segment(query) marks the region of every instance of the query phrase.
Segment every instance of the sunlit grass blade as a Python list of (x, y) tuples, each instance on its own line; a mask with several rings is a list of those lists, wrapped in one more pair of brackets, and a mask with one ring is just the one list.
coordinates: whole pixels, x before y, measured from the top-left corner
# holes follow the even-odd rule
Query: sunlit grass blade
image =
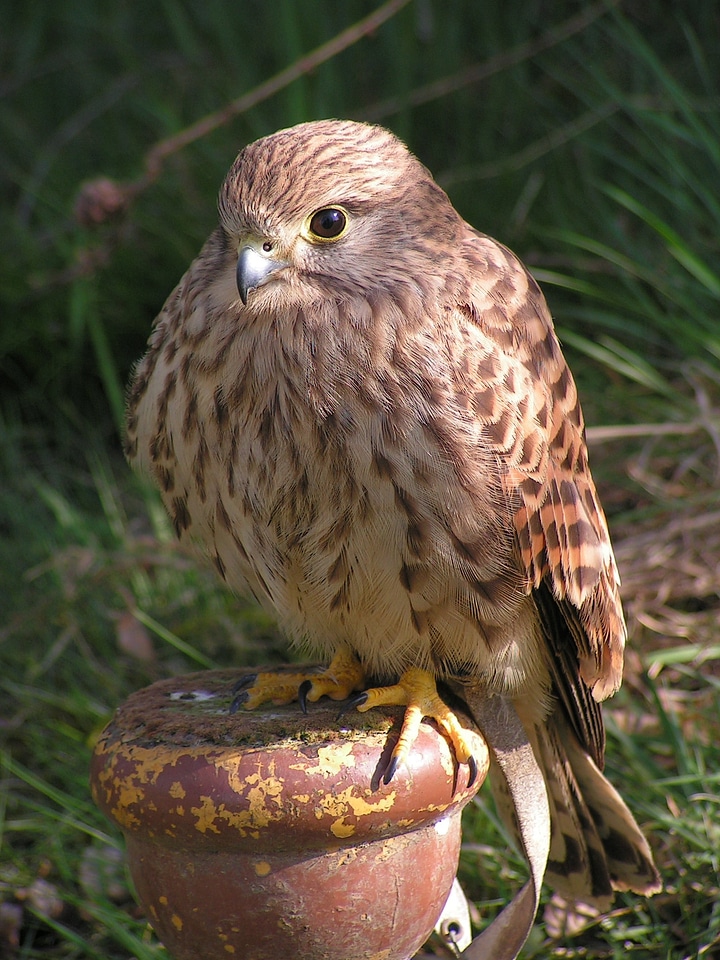
[(192, 645), (188, 643), (166, 628), (152, 617), (136, 607), (132, 612), (136, 619), (146, 626), (162, 640), (167, 643), (205, 669), (214, 669), (217, 665), (212, 660), (203, 654)]
[(561, 326), (559, 333), (562, 340), (630, 380), (642, 385), (648, 389), (668, 398), (678, 399), (678, 393), (650, 364), (636, 353), (623, 346), (618, 342), (608, 337), (602, 337), (599, 343)]
[(619, 203), (642, 219), (665, 240), (669, 251), (681, 264), (715, 296), (720, 297), (720, 276), (713, 271), (696, 256), (682, 237), (658, 216), (624, 191), (608, 185), (604, 191)]

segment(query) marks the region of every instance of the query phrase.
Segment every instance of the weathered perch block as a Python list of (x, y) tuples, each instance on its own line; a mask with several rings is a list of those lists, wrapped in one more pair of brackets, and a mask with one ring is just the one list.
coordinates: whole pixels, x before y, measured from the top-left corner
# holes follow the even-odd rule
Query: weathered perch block
[(363, 715), (353, 711), (337, 721), (338, 705), (327, 701), (312, 705), (307, 717), (296, 704), (228, 715), (230, 691), (239, 671), (202, 672), (160, 682), (136, 693), (121, 706), (95, 746), (91, 775), (93, 794), (100, 808), (123, 830), (138, 897), (154, 928), (176, 960), (278, 960), (281, 956), (313, 960), (408, 960), (430, 934), (451, 888), (459, 855), (461, 810), (477, 790), (488, 768), (485, 742), (477, 736), (478, 780), (467, 787), (468, 766), (457, 764), (445, 739), (431, 725), (423, 724), (407, 765), (401, 764), (389, 786), (381, 778), (400, 727), (403, 709), (377, 709)]

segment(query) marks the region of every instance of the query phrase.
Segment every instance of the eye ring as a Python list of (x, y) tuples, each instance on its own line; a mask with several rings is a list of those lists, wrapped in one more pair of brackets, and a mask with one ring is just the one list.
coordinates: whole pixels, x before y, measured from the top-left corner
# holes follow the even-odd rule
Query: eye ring
[(346, 210), (340, 206), (332, 206), (319, 209), (309, 216), (305, 222), (303, 232), (306, 238), (313, 242), (333, 242), (341, 238), (347, 231), (349, 220), (349, 216)]

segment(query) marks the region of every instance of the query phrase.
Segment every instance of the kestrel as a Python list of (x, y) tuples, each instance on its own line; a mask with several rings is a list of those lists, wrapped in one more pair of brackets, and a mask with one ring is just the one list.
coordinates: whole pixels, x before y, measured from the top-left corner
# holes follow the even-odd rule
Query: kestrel
[[(273, 611), (287, 635), (331, 662), (320, 677), (295, 676), (284, 690), (268, 675), (250, 679), (236, 701), (250, 708), (268, 698), (314, 700), (325, 694), (366, 709), (377, 702), (408, 703), (408, 714), (434, 716), (453, 742), (458, 762), (473, 763), (456, 720), (437, 695), (435, 680), (447, 680), (472, 703), (501, 694), (513, 703), (545, 778), (553, 822), (547, 879), (562, 895), (606, 908), (616, 887), (651, 894), (660, 886), (648, 844), (618, 793), (603, 776), (604, 732), (599, 702), (615, 692), (621, 683), (625, 629), (611, 544), (589, 468), (578, 396), (539, 286), (512, 252), (464, 222), (426, 168), (387, 129), (348, 121), (319, 121), (286, 129), (251, 144), (239, 154), (219, 193), (219, 224), (164, 306), (130, 386), (127, 421), (127, 458), (157, 483), (179, 537), (201, 543), (225, 581)], [(406, 730), (387, 776), (412, 748), (412, 730)]]

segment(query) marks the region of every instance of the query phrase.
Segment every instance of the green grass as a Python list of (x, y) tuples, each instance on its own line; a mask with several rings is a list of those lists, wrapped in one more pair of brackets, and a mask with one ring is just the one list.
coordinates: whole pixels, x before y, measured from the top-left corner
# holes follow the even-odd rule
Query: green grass
[[(264, 614), (221, 590), (211, 573), (177, 548), (156, 497), (131, 476), (120, 455), (117, 429), (129, 367), (142, 352), (152, 319), (213, 225), (216, 191), (237, 150), (248, 141), (290, 123), (322, 116), (371, 117), (392, 127), (434, 171), (468, 221), (516, 249), (543, 283), (592, 424), (704, 423), (697, 434), (623, 438), (591, 447), (594, 468), (611, 519), (626, 536), (635, 527), (716, 503), (720, 353), (720, 198), (720, 38), (713, 4), (588, 5), (414, 0), (368, 35), (308, 70), (303, 58), (372, 12), (362, 0), (227, 4), (224, 0), (99, 6), (86, 0), (5, 4), (0, 49), (0, 429), (0, 683), (2, 691), (0, 802), (0, 956), (153, 959), (164, 954), (133, 902), (118, 835), (91, 804), (86, 780), (93, 739), (128, 693), (160, 677), (213, 664), (254, 663), (287, 657), (286, 646)], [(610, 916), (557, 940), (548, 935), (550, 913), (541, 913), (526, 956), (684, 958), (717, 955), (720, 945), (718, 642), (695, 634), (676, 639), (636, 624), (626, 686), (608, 710), (610, 775), (648, 830), (667, 887), (650, 901), (622, 895)], [(485, 795), (467, 819), (461, 875), (484, 918), (498, 910), (525, 879), (522, 859), (511, 852)], [(72, 213), (82, 182), (100, 177), (141, 186), (123, 215), (92, 226)], [(169, 151), (153, 178), (143, 179), (152, 148), (247, 94), (254, 104), (176, 151)], [(686, 620), (718, 610), (718, 577), (700, 593), (675, 601)], [(293, 67), (296, 79), (262, 97), (263, 84)]]

